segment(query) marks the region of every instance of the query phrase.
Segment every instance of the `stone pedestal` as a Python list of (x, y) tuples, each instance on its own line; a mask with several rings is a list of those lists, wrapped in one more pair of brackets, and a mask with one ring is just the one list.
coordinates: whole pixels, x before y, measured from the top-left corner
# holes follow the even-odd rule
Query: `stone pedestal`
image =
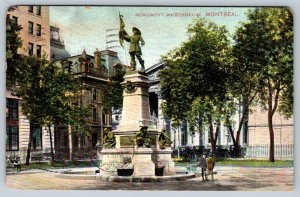
[(149, 89), (148, 77), (135, 71), (124, 76), (124, 81), (121, 85), (124, 87), (123, 96), (123, 102), (122, 119), (118, 127), (118, 131), (124, 132), (133, 131), (138, 131), (140, 126), (146, 126), (150, 127), (151, 125), (150, 111), (149, 100), (148, 87)]
[[(132, 71), (124, 76), (124, 81), (121, 85), (124, 87), (123, 96), (123, 105), (122, 118), (119, 126), (113, 133), (116, 138), (116, 147), (113, 149), (103, 149), (101, 152), (102, 163), (100, 165), (100, 174), (106, 176), (113, 176), (117, 175), (117, 170), (129, 165), (124, 163), (130, 158), (131, 164), (131, 168), (133, 168), (133, 177), (151, 176), (155, 176), (155, 169), (158, 168), (164, 167), (164, 175), (170, 175), (174, 174), (174, 163), (171, 159), (171, 155), (172, 151), (169, 149), (160, 150), (158, 142), (160, 132), (153, 128), (151, 123), (150, 114), (149, 97), (148, 90), (149, 86), (148, 77), (144, 74), (134, 71)], [(151, 148), (138, 148), (135, 142), (135, 137), (138, 131), (144, 126), (148, 127), (147, 133), (150, 137), (151, 141)]]
[(135, 176), (155, 176), (155, 165), (153, 161), (152, 160), (152, 150), (148, 148), (140, 148), (142, 149), (137, 149), (135, 150), (135, 154), (133, 158), (134, 173), (132, 174)]

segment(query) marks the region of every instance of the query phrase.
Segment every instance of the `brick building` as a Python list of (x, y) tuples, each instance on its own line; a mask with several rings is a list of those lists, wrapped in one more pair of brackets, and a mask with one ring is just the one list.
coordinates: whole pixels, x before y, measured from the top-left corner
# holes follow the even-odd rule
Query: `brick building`
[[(32, 159), (38, 154), (48, 152), (50, 147), (48, 133), (42, 129), (37, 127), (33, 124), (30, 124), (26, 117), (21, 113), (20, 100), (11, 90), (6, 90), (6, 132), (7, 136), (6, 141), (6, 149), (7, 155), (20, 156), (21, 161), (25, 160), (28, 143), (30, 125), (33, 130), (32, 149)], [(22, 27), (19, 36), (22, 41), (22, 47), (18, 49), (18, 53), (27, 56), (35, 56), (40, 57), (44, 55), (48, 60), (50, 57), (50, 36), (49, 13), (49, 7), (45, 6), (17, 6), (12, 11), (8, 11), (7, 14), (17, 23)]]

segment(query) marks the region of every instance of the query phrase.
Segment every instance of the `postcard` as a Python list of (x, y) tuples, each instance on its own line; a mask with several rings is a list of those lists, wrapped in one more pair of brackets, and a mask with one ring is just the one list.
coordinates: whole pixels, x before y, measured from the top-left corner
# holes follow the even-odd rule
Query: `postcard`
[(6, 183), (9, 188), (28, 190), (144, 190), (213, 191), (294, 191), (294, 91), (293, 76), (294, 63), (293, 48), (294, 44), (293, 15), (289, 7), (204, 7), (74, 6), (19, 5), (8, 8), (6, 17)]

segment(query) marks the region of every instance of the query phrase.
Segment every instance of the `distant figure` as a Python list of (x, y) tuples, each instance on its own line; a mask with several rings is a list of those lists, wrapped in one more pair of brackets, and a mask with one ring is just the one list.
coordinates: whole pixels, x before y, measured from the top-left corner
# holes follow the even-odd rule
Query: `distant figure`
[(206, 176), (206, 180), (208, 180), (207, 176), (208, 177), (210, 174), (212, 178), (212, 182), (213, 180), (214, 182), (213, 171), (215, 164), (215, 159), (213, 158), (211, 153), (210, 153), (208, 158), (207, 161), (207, 165), (208, 173), (204, 176)]
[(204, 153), (200, 159), (200, 164), (199, 162), (201, 169), (202, 181), (205, 181), (204, 176), (205, 176), (205, 172), (207, 167), (206, 156), (205, 157)]
[(21, 171), (21, 163), (19, 159), (20, 158), (12, 158), (14, 159), (10, 158), (10, 162), (12, 163), (13, 167), (17, 169), (17, 171)]

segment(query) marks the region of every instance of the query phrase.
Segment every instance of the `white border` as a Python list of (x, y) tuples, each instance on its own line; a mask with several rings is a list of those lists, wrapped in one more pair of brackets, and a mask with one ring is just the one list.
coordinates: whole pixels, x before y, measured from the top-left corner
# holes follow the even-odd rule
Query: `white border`
[[(298, 115), (300, 111), (299, 98), (299, 82), (300, 70), (298, 64), (300, 56), (299, 51), (299, 46), (300, 40), (298, 36), (299, 28), (299, 16), (298, 11), (300, 11), (299, 4), (296, 0), (248, 0), (244, 1), (238, 0), (212, 0), (208, 1), (202, 0), (174, 0), (170, 1), (154, 0), (103, 0), (47, 0), (1, 0), (0, 9), (1, 16), (0, 19), (0, 52), (0, 81), (3, 83), (0, 83), (0, 142), (0, 174), (1, 180), (0, 182), (1, 196), (20, 196), (24, 197), (45, 196), (63, 196), (67, 195), (78, 196), (86, 195), (95, 196), (133, 196), (158, 196), (170, 195), (174, 196), (191, 195), (200, 196), (198, 195), (209, 196), (227, 196), (234, 197), (259, 195), (275, 197), (285, 195), (286, 197), (291, 196), (299, 196), (299, 185), (298, 181), (299, 175), (298, 167), (299, 163), (299, 158), (295, 153), (295, 191), (291, 192), (243, 192), (239, 191), (235, 192), (219, 192), (201, 191), (197, 192), (185, 191), (181, 192), (173, 191), (165, 192), (167, 191), (101, 191), (97, 190), (93, 191), (74, 191), (70, 190), (66, 191), (56, 191), (52, 190), (42, 191), (36, 191), (16, 190), (8, 188), (5, 184), (5, 124), (6, 124), (4, 112), (5, 112), (5, 20), (7, 8), (12, 5), (27, 5), (31, 4), (40, 5), (118, 5), (139, 5), (143, 6), (147, 5), (164, 6), (242, 6), (288, 6), (292, 8), (294, 15), (295, 39), (294, 41), (295, 45), (295, 61), (294, 65), (295, 96), (294, 100), (295, 102), (295, 142), (300, 141), (298, 132), (299, 124), (299, 119)], [(297, 152), (299, 144), (295, 143), (295, 152)]]

